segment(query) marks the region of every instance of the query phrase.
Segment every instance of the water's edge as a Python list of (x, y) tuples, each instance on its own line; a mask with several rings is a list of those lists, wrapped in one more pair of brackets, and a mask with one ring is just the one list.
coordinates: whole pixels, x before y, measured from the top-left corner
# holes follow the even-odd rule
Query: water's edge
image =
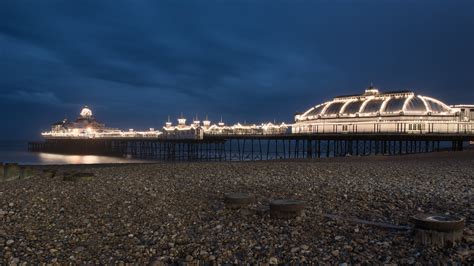
[(34, 152), (28, 152), (27, 149), (28, 141), (24, 140), (0, 140), (0, 162), (7, 163), (17, 163), (25, 165), (58, 165), (81, 164), (106, 164), (129, 163), (146, 163), (150, 161), (119, 157), (88, 155), (68, 155)]

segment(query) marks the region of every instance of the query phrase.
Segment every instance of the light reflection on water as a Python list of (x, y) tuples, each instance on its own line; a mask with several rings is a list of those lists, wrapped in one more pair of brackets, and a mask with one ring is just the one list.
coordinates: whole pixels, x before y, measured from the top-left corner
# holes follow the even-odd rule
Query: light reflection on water
[(139, 162), (143, 162), (143, 161), (124, 158), (112, 157), (105, 156), (87, 155), (63, 155), (47, 153), (37, 153), (41, 165), (42, 164), (87, 164), (110, 163), (126, 163)]
[(46, 153), (28, 152), (27, 149), (27, 141), (0, 141), (0, 162), (6, 163), (10, 162), (22, 164), (42, 165), (47, 164), (93, 164), (126, 163), (137, 163), (150, 162), (145, 160), (139, 160), (127, 158), (103, 156), (87, 155), (66, 155)]

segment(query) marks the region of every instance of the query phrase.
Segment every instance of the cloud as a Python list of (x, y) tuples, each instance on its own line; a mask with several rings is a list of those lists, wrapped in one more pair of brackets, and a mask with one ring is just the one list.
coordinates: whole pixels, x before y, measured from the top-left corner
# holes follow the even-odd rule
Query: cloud
[(35, 91), (17, 90), (0, 96), (2, 98), (9, 101), (23, 103), (34, 103), (46, 105), (53, 105), (57, 106), (65, 104), (52, 92), (48, 91)]
[[(359, 92), (372, 81), (384, 89), (413, 89), (451, 103), (466, 102), (474, 85), (474, 76), (470, 73), (474, 66), (474, 36), (471, 31), (474, 26), (473, 1), (397, 3), (384, 1), (336, 2), (304, 1), (212, 1), (99, 1), (87, 0), (76, 3), (54, 0), (45, 3), (32, 0), (0, 2), (0, 99), (12, 103), (1, 108), (17, 108), (18, 103), (37, 105), (52, 114), (77, 111), (78, 105), (87, 104), (99, 109), (94, 112), (119, 127), (134, 123), (133, 127), (148, 127), (151, 122), (164, 121), (167, 116), (183, 112), (193, 115), (197, 113), (218, 117), (222, 114), (227, 121), (291, 120), (295, 111), (300, 111), (335, 95)], [(17, 114), (25, 111), (18, 107)]]

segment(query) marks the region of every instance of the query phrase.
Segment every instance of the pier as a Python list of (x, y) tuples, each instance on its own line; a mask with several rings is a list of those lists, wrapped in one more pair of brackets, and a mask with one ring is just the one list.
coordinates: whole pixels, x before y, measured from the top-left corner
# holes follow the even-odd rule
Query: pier
[(465, 144), (474, 141), (474, 105), (453, 105), (449, 106), (434, 98), (420, 95), (410, 91), (393, 91), (381, 92), (372, 85), (361, 94), (340, 96), (309, 108), (305, 113), (296, 113), (294, 123), (265, 122), (256, 124), (238, 123), (229, 126), (222, 121), (212, 123), (207, 117), (201, 122), (196, 115), (189, 124), (182, 114), (177, 120), (178, 124), (173, 124), (169, 118), (161, 130), (153, 128), (142, 131), (130, 129), (128, 131), (107, 127), (93, 116), (92, 110), (85, 106), (74, 121), (64, 119), (51, 125), (51, 130), (41, 133), (45, 141), (29, 143), (28, 150), (34, 152), (43, 152), (65, 154), (83, 154), (116, 156), (169, 161), (244, 161), (378, 155), (398, 155), (448, 150), (458, 151), (463, 150)]
[(311, 158), (354, 156), (385, 155), (397, 155), (433, 152), (443, 150), (461, 151), (470, 141), (474, 141), (474, 134), (339, 134), (334, 133), (330, 134), (240, 135), (206, 135), (201, 139), (176, 139), (142, 138), (63, 139), (48, 139), (42, 142), (29, 142), (28, 151), (67, 154), (102, 155), (169, 161), (242, 161)]

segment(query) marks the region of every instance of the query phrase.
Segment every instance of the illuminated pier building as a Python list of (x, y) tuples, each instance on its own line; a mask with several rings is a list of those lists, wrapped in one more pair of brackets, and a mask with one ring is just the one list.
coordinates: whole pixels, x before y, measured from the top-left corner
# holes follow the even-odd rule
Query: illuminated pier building
[(292, 133), (410, 133), (414, 134), (435, 133), (472, 133), (474, 129), (474, 105), (459, 105), (449, 106), (438, 100), (430, 97), (418, 95), (410, 91), (379, 92), (379, 90), (371, 86), (363, 94), (334, 97), (334, 99), (315, 106), (303, 113), (295, 115), (295, 122), (292, 128)]
[(51, 126), (51, 131), (42, 133), (42, 136), (47, 139), (64, 138), (116, 138), (139, 137), (157, 137), (162, 133), (151, 128), (147, 131), (137, 131), (130, 129), (127, 131), (123, 131), (118, 129), (106, 127), (104, 124), (97, 121), (89, 107), (85, 106), (81, 111), (79, 117), (74, 121), (69, 121), (65, 119), (56, 123)]
[(289, 126), (284, 123), (278, 125), (270, 122), (268, 123), (263, 123), (259, 125), (253, 124), (242, 124), (238, 123), (230, 126), (227, 126), (222, 120), (216, 124), (212, 124), (207, 118), (201, 123), (197, 117), (188, 125), (186, 125), (186, 119), (182, 115), (178, 120), (178, 124), (175, 126), (168, 120), (163, 128), (163, 138), (181, 139), (190, 138), (202, 139), (206, 135), (279, 135), (288, 133)]
[(178, 119), (178, 123), (175, 127), (169, 119), (168, 120), (163, 128), (163, 138), (178, 139), (202, 139), (204, 135), (203, 127), (201, 127), (201, 123), (196, 118), (191, 125), (186, 125), (186, 119), (182, 115)]
[(278, 123), (242, 124), (227, 125), (222, 121), (213, 124), (208, 118), (201, 122), (196, 116), (190, 123), (181, 115), (175, 125), (169, 120), (160, 131), (151, 128), (147, 131), (121, 130), (107, 127), (95, 119), (90, 108), (84, 107), (75, 121), (64, 120), (54, 124), (49, 132), (42, 133), (45, 141), (28, 143), (28, 150), (36, 152), (44, 152), (66, 154), (86, 154), (127, 156), (165, 160), (255, 160), (332, 157), (352, 155), (361, 156), (373, 154), (405, 154), (438, 151), (450, 148), (454, 151), (462, 150), (466, 143), (474, 141), (474, 105), (448, 105), (436, 99), (407, 91), (381, 92), (372, 86), (359, 95), (340, 96), (311, 108), (305, 112), (297, 115), (293, 124)]
[(208, 119), (201, 121), (196, 117), (188, 124), (182, 114), (175, 125), (168, 119), (161, 131), (151, 128), (146, 131), (136, 131), (132, 129), (125, 131), (108, 127), (96, 120), (90, 108), (84, 107), (75, 121), (64, 120), (52, 125), (51, 131), (42, 133), (43, 137), (47, 139), (64, 138), (149, 138), (172, 139), (192, 139), (199, 140), (208, 137), (239, 135), (260, 135), (264, 136), (298, 134), (314, 135), (323, 134), (427, 134), (474, 134), (474, 105), (455, 105), (449, 106), (439, 100), (409, 91), (402, 91), (382, 92), (371, 86), (362, 94), (356, 95), (340, 96), (311, 108), (305, 112), (296, 115), (294, 124), (277, 123), (243, 124), (226, 125), (222, 120), (217, 123), (213, 123)]

